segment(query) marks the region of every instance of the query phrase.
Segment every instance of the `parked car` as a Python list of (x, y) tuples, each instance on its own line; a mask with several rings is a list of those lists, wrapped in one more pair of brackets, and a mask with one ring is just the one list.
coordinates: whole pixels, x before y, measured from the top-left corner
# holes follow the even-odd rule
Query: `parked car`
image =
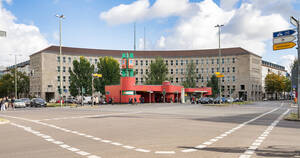
[(84, 96), (83, 99), (83, 104), (92, 104), (92, 96)]
[(225, 97), (221, 97), (221, 98), (220, 100), (220, 97), (216, 97), (218, 98), (215, 98), (213, 102), (215, 103), (213, 104), (219, 104), (221, 100), (221, 102), (223, 103), (226, 103), (226, 98)]
[(47, 104), (46, 101), (41, 98), (35, 98), (31, 100), (31, 105), (29, 106), (34, 107), (46, 107)]
[(31, 101), (30, 100), (29, 98), (23, 98), (19, 99), (22, 100), (28, 108), (29, 105), (30, 106)]
[(203, 104), (209, 104), (210, 103), (210, 99), (206, 97), (203, 97), (199, 99), (200, 103)]
[(235, 101), (233, 102), (243, 102), (243, 99), (241, 98), (237, 98), (233, 100)]
[(76, 99), (72, 98), (67, 98), (65, 102), (68, 103), (76, 103), (77, 102)]
[(15, 108), (25, 108), (26, 106), (25, 102), (24, 101), (20, 99), (16, 99), (13, 104)]
[(227, 104), (228, 103), (231, 103), (235, 100), (233, 98), (229, 97), (227, 98), (226, 99)]

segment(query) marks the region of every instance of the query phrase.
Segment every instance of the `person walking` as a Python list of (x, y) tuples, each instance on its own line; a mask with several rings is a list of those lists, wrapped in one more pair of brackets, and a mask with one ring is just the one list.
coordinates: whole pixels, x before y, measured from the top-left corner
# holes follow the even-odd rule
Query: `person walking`
[(5, 99), (4, 98), (0, 98), (0, 101), (1, 111), (5, 111), (6, 110), (5, 103)]

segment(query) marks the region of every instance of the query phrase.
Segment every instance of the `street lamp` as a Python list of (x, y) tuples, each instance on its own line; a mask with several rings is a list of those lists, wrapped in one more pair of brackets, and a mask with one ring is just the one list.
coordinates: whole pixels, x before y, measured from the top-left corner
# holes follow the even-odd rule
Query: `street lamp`
[(14, 69), (15, 67), (14, 77), (15, 75), (14, 79), (15, 77), (15, 99), (17, 99), (18, 98), (17, 93), (17, 56), (23, 56), (19, 54), (8, 54), (11, 56), (15, 56), (15, 64)]
[[(219, 72), (221, 69), (221, 45), (220, 47), (221, 42), (220, 41), (221, 27), (225, 26), (223, 25), (219, 25), (219, 24), (214, 27), (218, 27), (219, 41)], [(220, 105), (221, 103), (221, 78), (219, 78), (219, 91)]]
[(62, 108), (62, 46), (61, 42), (62, 44), (61, 35), (62, 30), (61, 27), (62, 19), (65, 19), (65, 17), (62, 13), (61, 15), (56, 14), (56, 17), (59, 18), (59, 39), (60, 49), (59, 51), (60, 55), (59, 53), (60, 57), (60, 90), (59, 88), (60, 92), (60, 104)]

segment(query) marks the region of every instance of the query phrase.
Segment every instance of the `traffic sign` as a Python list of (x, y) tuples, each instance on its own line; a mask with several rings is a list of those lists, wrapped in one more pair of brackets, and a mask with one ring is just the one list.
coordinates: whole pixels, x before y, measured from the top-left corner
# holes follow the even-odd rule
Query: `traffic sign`
[(282, 36), (275, 38), (273, 38), (273, 44), (278, 44), (282, 43), (291, 42), (295, 40), (297, 38), (293, 35), (288, 35), (290, 36)]
[(220, 74), (215, 77), (220, 78), (224, 77), (224, 75), (222, 74)]
[(66, 89), (64, 89), (64, 92), (67, 93), (69, 91)]
[(222, 73), (218, 72), (215, 72), (215, 75), (220, 75)]
[(273, 46), (273, 50), (278, 50), (292, 48), (297, 45), (293, 42), (286, 42), (288, 43), (274, 44)]
[(273, 37), (276, 38), (274, 37), (286, 36), (294, 34), (296, 31), (292, 29), (288, 30), (286, 30), (277, 32), (273, 32)]
[(100, 77), (101, 79), (102, 75), (103, 74), (92, 74), (94, 78), (95, 77)]

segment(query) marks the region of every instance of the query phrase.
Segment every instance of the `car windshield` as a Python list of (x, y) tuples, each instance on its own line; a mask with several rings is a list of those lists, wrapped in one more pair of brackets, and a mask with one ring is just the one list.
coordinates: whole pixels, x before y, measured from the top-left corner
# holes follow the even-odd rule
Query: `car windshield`
[(14, 101), (16, 102), (24, 102), (22, 100), (18, 99), (16, 100)]
[(40, 98), (37, 98), (36, 101), (40, 102), (44, 102), (44, 100)]

